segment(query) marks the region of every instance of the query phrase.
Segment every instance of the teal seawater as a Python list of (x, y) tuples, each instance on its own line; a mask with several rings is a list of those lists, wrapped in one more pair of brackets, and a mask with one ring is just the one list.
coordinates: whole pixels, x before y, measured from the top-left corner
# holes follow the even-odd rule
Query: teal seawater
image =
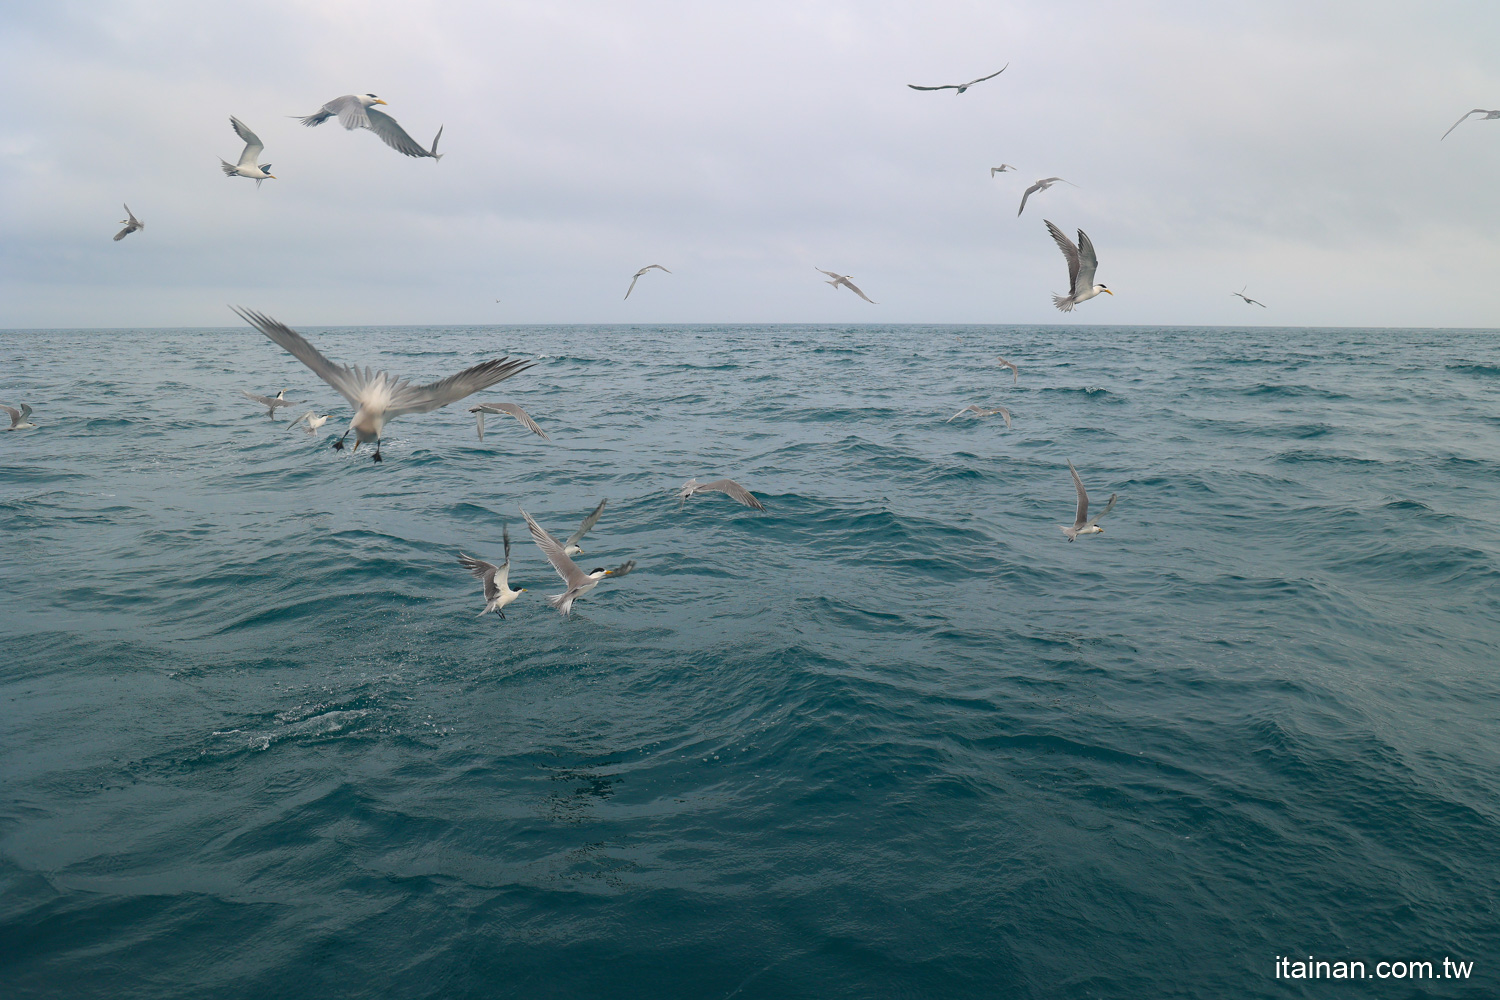
[[(739, 997), (1478, 997), (1500, 993), (1500, 341), (1493, 332), (1146, 328), (698, 326), (300, 329), (327, 354), (429, 380), (498, 354), (538, 356), (536, 368), (475, 398), (519, 401), (553, 436), (551, 445), (494, 416), (481, 444), (463, 404), (392, 423), (382, 463), (327, 447), (349, 412), (311, 373), (252, 329), (0, 332), (0, 401), (33, 403), (38, 430), (0, 435), (0, 979), (5, 997)], [(542, 604), (558, 582), (525, 532), (520, 507), (562, 535), (608, 496), (582, 563), (639, 567), (591, 593), (566, 620)], [(1274, 966), (1285, 955), (1332, 961), (1475, 961), (1470, 981), (1287, 982)], [(460, 549), (498, 561), (504, 524), (515, 538), (513, 582), (531, 589), (500, 618), (479, 619), (479, 587), (454, 561)], [(313, 440), (238, 395), (281, 389), (336, 415)], [(1121, 494), (1102, 536), (1064, 541), (1074, 505), (1067, 458), (1098, 498)], [(767, 502), (763, 515), (711, 494), (680, 510), (670, 490), (690, 476), (738, 478)], [(945, 420), (969, 402), (1009, 406), (1016, 422)], [(1020, 363), (1020, 383), (992, 363), (998, 353)]]

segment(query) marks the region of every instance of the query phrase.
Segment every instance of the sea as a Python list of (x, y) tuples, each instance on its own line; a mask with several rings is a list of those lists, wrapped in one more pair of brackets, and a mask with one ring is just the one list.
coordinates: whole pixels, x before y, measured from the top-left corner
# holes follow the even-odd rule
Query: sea
[[(299, 327), (327, 356), (430, 382), (494, 356), (535, 358), (532, 369), (458, 404), (391, 422), (381, 452), (332, 448), (351, 411), (307, 369), (252, 328), (0, 331), (0, 403), (30, 403), (37, 428), (0, 436), (0, 996), (18, 998), (1099, 998), (1474, 998), (1500, 996), (1500, 333), (1474, 330), (796, 325)], [(636, 562), (558, 615), (543, 598), (562, 589), (520, 513), (563, 538), (602, 500), (609, 501), (577, 560), (585, 570)], [(498, 564), (508, 528), (515, 604), (485, 617), (480, 584), (457, 563), (461, 551)], [(759, 512), (712, 492), (679, 504), (675, 491), (687, 479), (734, 478), (765, 503)], [(1076, 498), (1067, 463), (1076, 466), (1105, 531), (1067, 542)], [(519, 402), (551, 438), (492, 415), (481, 443), (468, 405)], [(281, 391), (299, 403), (275, 417), (241, 394)], [(316, 435), (286, 425), (309, 408), (334, 415)], [(971, 404), (1009, 409), (1001, 416), (948, 418)]]

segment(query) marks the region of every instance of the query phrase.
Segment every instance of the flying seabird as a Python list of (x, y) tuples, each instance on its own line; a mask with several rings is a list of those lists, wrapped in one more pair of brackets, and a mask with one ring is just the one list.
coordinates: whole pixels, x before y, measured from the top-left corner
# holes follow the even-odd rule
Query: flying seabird
[(380, 438), (385, 422), (401, 415), (431, 411), (459, 400), (529, 368), (533, 362), (500, 358), (479, 364), (433, 384), (415, 386), (385, 372), (333, 364), (298, 333), (266, 315), (232, 306), (236, 313), (294, 356), (347, 399), (357, 409), (349, 427), (332, 447), (341, 451), (345, 438), (353, 431), (356, 435), (355, 452), (361, 444), (372, 440), (376, 442), (375, 461), (381, 461)]
[(281, 389), (275, 397), (268, 397), (241, 390), (243, 396), (268, 407), (267, 417), (275, 417), (275, 410), (279, 407), (298, 405), (297, 401), (284, 400), (285, 389)]
[(999, 407), (988, 409), (975, 405), (970, 405), (957, 412), (945, 422), (951, 422), (958, 417), (971, 412), (980, 417), (984, 417), (996, 414), (1002, 415), (1007, 429), (1011, 429), (1011, 416), (1008, 410), (1003, 407)]
[(430, 157), (440, 161), (443, 156), (435, 151), (443, 129), (441, 125), (429, 151), (416, 143), (394, 119), (387, 114), (374, 110), (373, 105), (387, 105), (385, 101), (372, 94), (346, 95), (328, 101), (316, 114), (298, 118), (305, 126), (313, 127), (336, 115), (340, 123), (348, 130), (364, 128), (373, 132), (391, 148), (411, 157)]
[(877, 304), (867, 296), (850, 280), (851, 276), (841, 275), (834, 272), (815, 267), (815, 269), (829, 276), (832, 280), (825, 282), (837, 288), (841, 285), (848, 288), (861, 298), (872, 304)]
[(658, 264), (653, 264), (642, 268), (633, 275), (630, 285), (624, 298), (627, 299), (635, 286), (637, 280), (648, 271), (652, 269), (658, 269), (662, 270), (666, 273), (672, 273), (670, 270)]
[(23, 403), (19, 409), (0, 403), (0, 409), (4, 410), (9, 416), (11, 421), (10, 426), (2, 428), (6, 431), (29, 429), (35, 429), (39, 426), (29, 421), (29, 417), (33, 411), (31, 405)]
[(307, 423), (306, 431), (309, 435), (313, 434), (330, 419), (330, 415), (318, 415), (311, 409), (288, 425), (288, 431), (304, 421)]
[(1484, 117), (1475, 120), (1483, 120), (1500, 119), (1500, 110), (1473, 109), (1461, 118), (1445, 133), (1440, 141), (1443, 139), (1461, 124), (1473, 115), (1478, 114)]
[(1018, 380), (1019, 370), (1017, 366), (1002, 357), (997, 357), (996, 362), (1003, 367), (1010, 368), (1013, 372), (1013, 384), (1017, 384)]
[(600, 502), (594, 510), (586, 517), (577, 530), (571, 534), (564, 544), (563, 550), (565, 555), (573, 556), (582, 555), (583, 551), (578, 544), (585, 535), (597, 524), (608, 501), (607, 498)]
[(476, 414), (478, 439), (484, 441), (484, 414), (508, 414), (513, 416), (527, 429), (546, 440), (551, 440), (543, 429), (517, 404), (507, 403), (485, 403), (469, 408), (468, 412)]
[(221, 159), (222, 170), (227, 177), (240, 176), (255, 179), (258, 188), (264, 179), (277, 179), (269, 172), (271, 164), (257, 164), (257, 160), (263, 151), (263, 143), (253, 132), (235, 117), (231, 116), (230, 121), (237, 135), (247, 143), (237, 163), (233, 165)]
[(706, 483), (700, 483), (694, 478), (688, 481), (678, 490), (680, 511), (687, 499), (698, 493), (709, 491), (718, 491), (747, 506), (759, 510), (765, 509), (761, 502), (752, 494), (739, 484), (729, 479), (721, 479)]
[(1070, 542), (1074, 541), (1079, 534), (1088, 534), (1103, 533), (1103, 529), (1097, 526), (1097, 521), (1110, 512), (1117, 500), (1117, 494), (1112, 493), (1107, 502), (1104, 510), (1092, 518), (1088, 518), (1088, 498), (1087, 493), (1075, 468), (1069, 459), (1068, 464), (1077, 493), (1077, 508), (1075, 522), (1071, 525), (1059, 526)]
[(929, 86), (907, 85), (912, 89), (923, 91), (935, 91), (945, 89), (955, 89), (956, 94), (962, 94), (970, 87), (976, 84), (993, 78), (1003, 72), (1008, 67), (1008, 63), (1001, 70), (986, 76), (981, 77), (962, 84), (952, 85)]
[(1059, 182), (1067, 183), (1071, 186), (1078, 186), (1059, 177), (1052, 177), (1039, 180), (1025, 190), (1018, 212), (1018, 217), (1022, 214), (1027, 200), (1031, 194), (1049, 189), (1054, 183)]
[(1002, 164), (1001, 166), (989, 168), (992, 176), (992, 177), (997, 173), (1001, 173), (1009, 171), (1013, 171), (1017, 168), (1008, 164)]
[[(565, 593), (548, 596), (547, 603), (565, 615), (569, 614), (574, 601), (589, 592), (605, 577), (613, 575), (617, 571), (596, 568), (585, 574), (567, 555), (562, 545), (549, 534), (523, 509), (522, 513), (534, 540), (567, 586)], [(626, 563), (626, 567), (633, 568), (633, 563)]]
[(124, 206), (128, 216), (127, 220), (121, 220), (121, 224), (126, 226), (112, 238), (117, 242), (126, 236), (138, 230), (144, 229), (144, 224), (137, 219), (129, 209), (128, 204)]
[(1066, 296), (1053, 295), (1053, 303), (1060, 311), (1069, 312), (1078, 304), (1102, 293), (1113, 294), (1105, 285), (1092, 283), (1098, 264), (1097, 255), (1090, 240), (1082, 230), (1078, 231), (1079, 241), (1076, 247), (1051, 221), (1043, 220), (1068, 262), (1070, 281), (1070, 293)]
[(1239, 297), (1247, 304), (1255, 304), (1265, 308), (1265, 304), (1243, 294), (1244, 290), (1249, 285), (1245, 285), (1240, 292), (1232, 292), (1231, 294)]
[(486, 605), (479, 617), (494, 610), (504, 620), (503, 608), (525, 592), (526, 588), (511, 590), (508, 583), (510, 563), (510, 542), (507, 525), (503, 529), (504, 562), (499, 566), (460, 553), (458, 561), (483, 583), (483, 591)]

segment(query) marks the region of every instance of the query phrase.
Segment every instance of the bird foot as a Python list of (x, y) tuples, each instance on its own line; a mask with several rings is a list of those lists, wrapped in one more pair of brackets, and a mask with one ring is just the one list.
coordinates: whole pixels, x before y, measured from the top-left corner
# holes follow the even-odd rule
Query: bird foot
[(373, 457), (373, 462), (379, 463), (383, 461), (382, 455), (377, 451)]
[(334, 440), (333, 447), (334, 450), (343, 450), (344, 446), (342, 439)]

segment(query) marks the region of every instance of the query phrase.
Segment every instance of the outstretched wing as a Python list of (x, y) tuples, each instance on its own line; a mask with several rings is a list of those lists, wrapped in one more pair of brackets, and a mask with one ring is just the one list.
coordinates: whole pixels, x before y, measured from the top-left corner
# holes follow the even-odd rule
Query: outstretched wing
[(482, 581), (486, 600), (492, 600), (498, 592), (495, 578), (499, 568), (492, 564), (469, 556), (461, 552), (458, 561), (462, 566), (470, 571), (473, 576)]
[(23, 415), (19, 410), (8, 405), (0, 404), (0, 409), (3, 409), (10, 417), (12, 426), (21, 422)]
[(997, 76), (1004, 72), (1008, 66), (1008, 62), (1001, 70), (989, 75), (970, 81), (962, 86), (966, 88), (974, 85), (980, 82), (984, 82)]
[(545, 432), (519, 405), (511, 403), (488, 403), (472, 408), (470, 412), (476, 412), (481, 424), (481, 433), (483, 416), (484, 412), (511, 414), (527, 429), (547, 440), (551, 440)]
[(371, 107), (365, 111), (369, 123), (367, 127), (383, 140), (388, 146), (406, 155), (414, 157), (427, 157), (436, 155), (420, 145), (390, 116)]
[(1074, 527), (1082, 529), (1087, 522), (1088, 500), (1087, 493), (1076, 470), (1069, 459), (1068, 464), (1077, 493), (1078, 502)]
[(842, 278), (843, 276), (831, 271), (815, 267), (815, 269), (828, 276), (836, 281)]
[(1489, 114), (1485, 109), (1475, 109), (1467, 113), (1456, 122), (1444, 134), (1440, 140), (1446, 139), (1447, 135), (1451, 133), (1457, 126), (1470, 118), (1473, 114)]
[(1045, 225), (1064, 255), (1068, 265), (1070, 286), (1069, 296), (1077, 294), (1079, 287), (1078, 279), (1080, 268), (1080, 252), (1078, 247), (1050, 221), (1044, 219)]
[(1081, 228), (1078, 232), (1079, 240), (1078, 246), (1080, 265), (1074, 278), (1075, 285), (1071, 292), (1076, 293), (1081, 290), (1093, 288), (1094, 278), (1098, 264), (1097, 254), (1090, 240)]
[(962, 409), (956, 413), (945, 422), (951, 422), (964, 414), (977, 409), (975, 406), (971, 405)]
[(923, 86), (915, 85), (907, 85), (912, 89), (923, 91), (935, 91), (945, 89), (958, 89), (958, 85)]
[(857, 286), (845, 277), (841, 282), (858, 296), (871, 304), (878, 304), (872, 300)]
[(564, 553), (562, 545), (546, 531), (523, 509), (522, 513), (535, 542), (567, 586), (571, 589), (589, 583), (589, 577)]
[(729, 479), (722, 479), (696, 486), (696, 492), (709, 491), (721, 491), (733, 499), (745, 505), (758, 510), (764, 510), (762, 503), (752, 494), (739, 484)]
[(1117, 494), (1112, 493), (1108, 499), (1106, 507), (1087, 522), (1087, 526), (1091, 526), (1096, 525), (1099, 519), (1108, 514), (1115, 504), (1117, 500)]
[(500, 358), (479, 364), (438, 382), (415, 387), (404, 381), (391, 386), (389, 402), (385, 409), (388, 418), (405, 414), (425, 412), (442, 407), (495, 384), (532, 366), (533, 362)]
[(575, 545), (597, 524), (608, 501), (607, 497), (588, 515), (577, 530), (566, 540), (565, 547)]
[(238, 307), (230, 308), (274, 342), (289, 352), (353, 404), (360, 406), (359, 396), (364, 386), (385, 375), (374, 376), (367, 369), (362, 373), (356, 368), (332, 363), (299, 334), (283, 324), (263, 314)]
[(340, 123), (347, 131), (362, 127), (369, 128), (370, 124), (365, 105), (354, 95), (345, 95), (327, 102), (321, 110), (337, 115)]
[(248, 166), (255, 167), (264, 147), (258, 136), (235, 117), (231, 116), (230, 120), (236, 134), (247, 144), (238, 161), (238, 166)]
[(630, 285), (624, 298), (628, 300), (628, 298), (632, 291), (639, 277), (642, 272), (637, 272), (632, 278)]

